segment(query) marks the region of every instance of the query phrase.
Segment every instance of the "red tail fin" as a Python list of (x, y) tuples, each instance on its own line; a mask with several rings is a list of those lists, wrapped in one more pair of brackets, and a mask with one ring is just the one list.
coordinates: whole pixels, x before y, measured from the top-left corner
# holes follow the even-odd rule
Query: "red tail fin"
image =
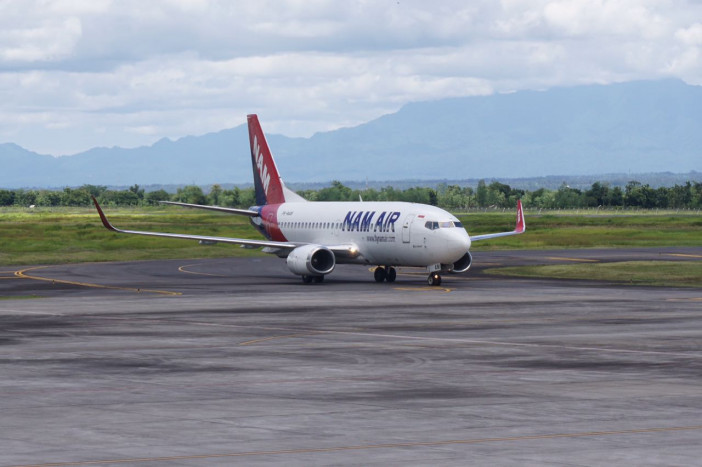
[(518, 201), (516, 223), (515, 232), (519, 233), (523, 233), (526, 229), (525, 221), (524, 217), (522, 203), (520, 198)]
[(256, 198), (257, 205), (278, 204), (285, 202), (285, 196), (282, 183), (278, 171), (256, 114), (247, 115), (252, 160)]

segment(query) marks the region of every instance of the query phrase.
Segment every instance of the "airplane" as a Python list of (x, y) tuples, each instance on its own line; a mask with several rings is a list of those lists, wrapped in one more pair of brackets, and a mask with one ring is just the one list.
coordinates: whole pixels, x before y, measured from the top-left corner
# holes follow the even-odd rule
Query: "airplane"
[(431, 205), (403, 202), (310, 202), (288, 189), (281, 178), (257, 116), (253, 114), (247, 117), (256, 201), (256, 205), (245, 209), (162, 201), (167, 204), (247, 216), (254, 227), (264, 236), (263, 240), (118, 229), (110, 223), (94, 196), (93, 201), (105, 228), (117, 233), (198, 240), (202, 244), (225, 243), (257, 248), (285, 259), (291, 273), (301, 276), (303, 283), (321, 283), (327, 275), (334, 271), (336, 264), (349, 263), (375, 266), (374, 277), (376, 282), (395, 282), (398, 267), (425, 267), (428, 285), (439, 286), (442, 281), (441, 273), (466, 273), (472, 265), (472, 256), (469, 250), (472, 242), (523, 233), (526, 229), (521, 200), (517, 204), (516, 226), (513, 231), (470, 236), (458, 219), (447, 211)]

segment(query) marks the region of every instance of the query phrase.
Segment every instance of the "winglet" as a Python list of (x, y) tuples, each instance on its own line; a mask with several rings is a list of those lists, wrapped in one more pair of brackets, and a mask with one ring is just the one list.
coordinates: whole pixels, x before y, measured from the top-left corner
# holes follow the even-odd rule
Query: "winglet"
[(522, 204), (521, 199), (518, 200), (517, 211), (516, 225), (515, 232), (518, 233), (522, 233), (526, 230), (526, 226), (524, 217)]
[(120, 231), (113, 226), (111, 224), (107, 219), (105, 215), (97, 201), (95, 197), (91, 195), (91, 197), (96, 208), (100, 216), (102, 223), (106, 229), (117, 232)]

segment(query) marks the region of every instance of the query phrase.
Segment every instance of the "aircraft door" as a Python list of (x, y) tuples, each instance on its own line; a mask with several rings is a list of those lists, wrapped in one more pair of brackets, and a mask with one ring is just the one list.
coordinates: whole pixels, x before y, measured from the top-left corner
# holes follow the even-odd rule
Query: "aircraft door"
[(405, 220), (402, 229), (402, 239), (403, 243), (409, 243), (410, 241), (410, 233), (412, 221), (414, 220), (415, 216), (414, 214), (409, 214)]

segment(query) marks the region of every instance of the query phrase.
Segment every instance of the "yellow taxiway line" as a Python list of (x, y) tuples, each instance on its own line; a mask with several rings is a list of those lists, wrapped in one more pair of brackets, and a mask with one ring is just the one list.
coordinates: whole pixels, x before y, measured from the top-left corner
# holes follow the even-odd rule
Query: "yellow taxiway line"
[(546, 257), (546, 259), (560, 261), (582, 262), (599, 262), (599, 260), (591, 259), (577, 258), (561, 257), (557, 257), (553, 256), (555, 257)]
[(201, 263), (194, 263), (192, 264), (185, 265), (178, 267), (178, 271), (185, 273), (196, 275), (200, 275), (216, 277), (228, 277), (223, 275), (217, 274), (200, 272), (190, 271), (186, 269), (186, 268), (200, 264)]
[(702, 258), (702, 255), (686, 254), (666, 254), (666, 256), (682, 257), (695, 258)]
[(149, 289), (133, 288), (116, 286), (112, 286), (90, 283), (65, 280), (48, 278), (26, 274), (26, 272), (49, 267), (50, 266), (38, 266), (16, 271), (13, 273), (17, 278), (21, 278), (56, 283), (81, 286), (83, 287), (116, 290), (120, 290), (141, 293), (150, 293), (175, 296), (176, 295), (183, 295), (179, 292), (177, 292)]
[(408, 291), (431, 291), (449, 293), (454, 289), (434, 286), (429, 287), (394, 287), (393, 290)]
[(286, 335), (274, 336), (263, 338), (256, 339), (244, 342), (237, 344), (240, 346), (245, 346), (277, 339), (293, 338), (314, 335), (320, 333), (316, 332), (303, 332), (305, 333), (290, 334)]

